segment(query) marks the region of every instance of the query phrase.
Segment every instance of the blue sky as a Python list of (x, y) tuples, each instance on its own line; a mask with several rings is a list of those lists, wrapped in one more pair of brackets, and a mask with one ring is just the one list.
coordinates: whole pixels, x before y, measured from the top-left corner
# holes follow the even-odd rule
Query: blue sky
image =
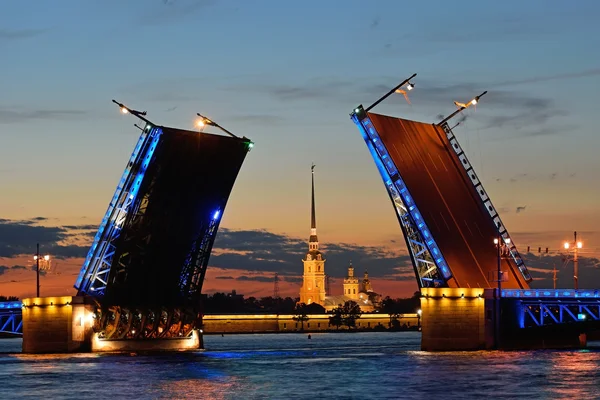
[(574, 230), (580, 230), (593, 249), (600, 248), (598, 200), (600, 196), (599, 159), (600, 137), (595, 123), (600, 75), (600, 29), (597, 23), (600, 3), (594, 1), (412, 2), (390, 1), (278, 1), (176, 0), (20, 1), (0, 3), (0, 217), (16, 221), (41, 216), (54, 225), (99, 223), (137, 137), (132, 118), (120, 115), (110, 100), (114, 98), (134, 108), (147, 110), (152, 121), (192, 129), (196, 111), (209, 116), (230, 130), (257, 142), (241, 172), (224, 217), (223, 228), (251, 230), (260, 229), (301, 238), (308, 235), (310, 163), (317, 163), (318, 223), (321, 241), (369, 246), (401, 240), (400, 231), (375, 167), (348, 114), (357, 103), (368, 104), (414, 72), (418, 73), (411, 106), (396, 95), (377, 108), (379, 112), (431, 122), (454, 111), (453, 100), (465, 101), (485, 90), (489, 91), (476, 110), (469, 110), (463, 126), (456, 132), (510, 231), (524, 234), (525, 245), (556, 246)]

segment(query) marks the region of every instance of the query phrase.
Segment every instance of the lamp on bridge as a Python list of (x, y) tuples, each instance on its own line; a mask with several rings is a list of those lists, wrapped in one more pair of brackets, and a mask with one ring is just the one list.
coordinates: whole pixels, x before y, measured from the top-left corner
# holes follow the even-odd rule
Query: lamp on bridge
[(36, 286), (37, 290), (36, 291), (36, 297), (40, 297), (40, 281), (39, 283), (40, 260), (42, 260), (47, 263), (50, 261), (50, 255), (47, 255), (41, 256), (39, 250), (39, 243), (37, 243), (37, 250), (35, 256), (34, 254), (34, 259), (36, 262), (36, 282), (37, 282)]
[(212, 126), (218, 128), (227, 134), (235, 138), (239, 138), (231, 132), (224, 128), (214, 121), (206, 117), (199, 113), (196, 114), (199, 118), (196, 123), (197, 126), (201, 129), (208, 125), (208, 126)]
[(574, 265), (574, 289), (577, 290), (578, 288), (578, 251), (583, 248), (583, 243), (577, 240), (577, 233), (575, 230), (574, 235), (574, 242), (569, 242), (567, 241), (562, 244), (567, 253), (572, 250), (574, 255), (573, 259)]
[(453, 103), (457, 106), (457, 110), (437, 124), (437, 125), (441, 126), (442, 125), (459, 113), (466, 109), (472, 105), (474, 106), (477, 105), (481, 97), (485, 95), (488, 91), (484, 91), (484, 92), (474, 98), (468, 102), (466, 103), (461, 103), (456, 101)]

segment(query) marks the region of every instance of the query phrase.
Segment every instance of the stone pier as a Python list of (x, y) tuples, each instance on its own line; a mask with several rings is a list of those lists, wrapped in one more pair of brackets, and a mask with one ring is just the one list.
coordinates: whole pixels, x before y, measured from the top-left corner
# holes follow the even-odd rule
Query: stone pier
[(87, 304), (84, 297), (56, 296), (57, 297), (28, 298), (23, 300), (23, 337), (22, 352), (27, 353), (65, 353), (90, 351), (92, 334), (94, 305)]
[(203, 348), (202, 331), (198, 330), (193, 331), (192, 336), (187, 338), (106, 340), (99, 338), (97, 333), (93, 333), (95, 304), (90, 298), (77, 296), (55, 296), (57, 297), (30, 298), (22, 300), (23, 328), (23, 340), (22, 349), (23, 353), (64, 353), (87, 352), (117, 352), (156, 351), (176, 351), (197, 350)]
[(456, 351), (490, 349), (494, 347), (494, 306), (494, 289), (464, 288), (423, 288), (421, 302), (422, 317), (421, 318), (422, 336), (421, 349), (427, 351)]

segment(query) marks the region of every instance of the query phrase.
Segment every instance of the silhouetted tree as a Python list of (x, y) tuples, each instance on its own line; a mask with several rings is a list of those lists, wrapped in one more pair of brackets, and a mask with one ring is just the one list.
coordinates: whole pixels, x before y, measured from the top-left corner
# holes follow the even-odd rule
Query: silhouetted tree
[(18, 297), (14, 296), (0, 296), (0, 302), (14, 301), (18, 301), (19, 299)]
[(300, 322), (301, 324), (301, 330), (305, 329), (304, 328), (304, 322), (309, 320), (309, 318), (307, 315), (307, 305), (304, 303), (299, 303), (296, 307), (294, 314), (293, 320), (296, 322)]
[(317, 303), (312, 303), (308, 305), (306, 305), (306, 312), (309, 314), (325, 314), (326, 312), (325, 308), (319, 304)]
[(337, 327), (335, 328), (339, 330), (339, 327), (344, 324), (343, 315), (343, 307), (340, 305), (339, 307), (335, 308), (331, 311), (332, 315), (329, 318), (329, 324)]
[(362, 313), (359, 306), (355, 301), (349, 300), (342, 306), (343, 312), (343, 321), (344, 325), (348, 326), (348, 328), (352, 328), (356, 326), (356, 320), (360, 318)]

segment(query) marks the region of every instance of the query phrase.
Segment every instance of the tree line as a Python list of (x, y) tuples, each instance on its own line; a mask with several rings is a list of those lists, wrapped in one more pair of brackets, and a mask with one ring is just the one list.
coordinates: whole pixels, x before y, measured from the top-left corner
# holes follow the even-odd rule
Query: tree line
[[(268, 296), (260, 298), (252, 297), (247, 298), (234, 292), (229, 294), (217, 292), (211, 295), (202, 295), (202, 308), (204, 314), (297, 314), (300, 308), (304, 314), (326, 314), (325, 308), (315, 303), (308, 305), (303, 305), (299, 304), (299, 298), (284, 297), (286, 298)], [(409, 298), (398, 298), (394, 299), (388, 296), (381, 301), (375, 308), (376, 312), (384, 313), (396, 316), (397, 319), (399, 315), (414, 313), (420, 308), (420, 292), (415, 292), (413, 296)], [(343, 303), (340, 307), (344, 307)]]

